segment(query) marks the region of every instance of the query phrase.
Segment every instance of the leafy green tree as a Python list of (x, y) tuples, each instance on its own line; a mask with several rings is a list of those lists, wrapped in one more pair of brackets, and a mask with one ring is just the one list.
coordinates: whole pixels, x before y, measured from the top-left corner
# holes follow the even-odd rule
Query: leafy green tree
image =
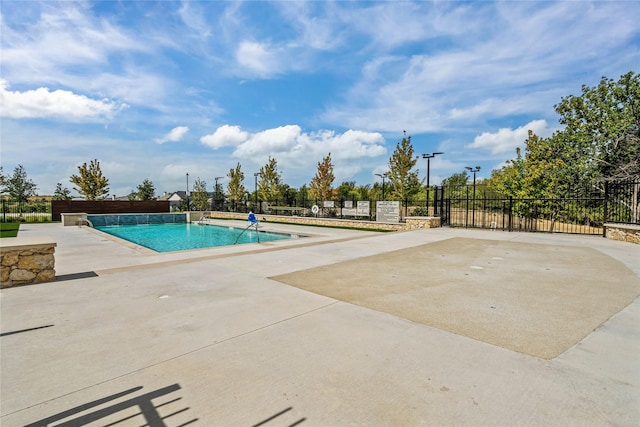
[(305, 184), (299, 188), (296, 193), (296, 204), (297, 206), (306, 207), (312, 199), (310, 191), (306, 184)]
[(361, 185), (356, 187), (357, 195), (358, 199), (361, 200), (365, 200), (374, 199), (371, 196), (372, 189), (372, 185), (370, 184), (364, 184), (366, 185)]
[(71, 200), (72, 198), (71, 193), (69, 189), (65, 187), (63, 187), (61, 183), (57, 183), (55, 191), (53, 196), (53, 200)]
[(334, 167), (331, 158), (331, 152), (325, 157), (323, 158), (322, 162), (318, 162), (316, 174), (310, 183), (310, 189), (311, 197), (321, 200), (331, 200), (333, 193), (333, 183), (335, 178), (334, 173)]
[(260, 168), (259, 175), (258, 189), (259, 197), (271, 204), (275, 203), (280, 197), (281, 175), (277, 168), (277, 161), (275, 158), (269, 157), (267, 164)]
[(389, 186), (391, 197), (401, 200), (409, 199), (416, 195), (420, 190), (421, 182), (418, 177), (418, 171), (412, 171), (417, 163), (418, 157), (414, 155), (414, 150), (411, 141), (411, 137), (405, 135), (400, 143), (398, 143), (389, 161), (389, 171), (387, 175), (389, 179)]
[(3, 192), (7, 192), (11, 199), (21, 202), (27, 202), (29, 197), (36, 195), (37, 186), (32, 180), (28, 178), (26, 171), (22, 165), (17, 165), (14, 170), (13, 175), (4, 177)]
[(82, 165), (78, 167), (79, 175), (72, 175), (70, 178), (70, 182), (76, 185), (74, 189), (88, 200), (96, 200), (104, 198), (109, 192), (109, 181), (102, 173), (99, 161), (95, 159), (90, 162), (88, 166), (86, 162)]
[(194, 183), (193, 190), (191, 193), (192, 200), (191, 203), (191, 209), (198, 211), (202, 211), (206, 210), (209, 206), (208, 195), (206, 188), (206, 182), (197, 177)]
[(230, 169), (229, 173), (226, 175), (229, 179), (227, 186), (227, 192), (229, 200), (235, 208), (243, 199), (245, 197), (246, 189), (243, 184), (245, 176), (241, 169), (241, 164), (238, 162), (235, 168)]
[(359, 192), (356, 185), (356, 181), (344, 181), (337, 187), (338, 198), (342, 200), (350, 200), (359, 198)]
[(155, 191), (155, 187), (152, 181), (148, 179), (144, 179), (142, 183), (137, 186), (137, 190), (134, 194), (136, 200), (156, 200)]
[(552, 137), (552, 143), (566, 148), (570, 144), (574, 152), (570, 164), (579, 168), (571, 178), (574, 185), (586, 180), (588, 184), (595, 184), (602, 190), (604, 181), (638, 180), (640, 176), (640, 75), (629, 72), (616, 81), (602, 77), (600, 83), (594, 88), (583, 85), (581, 95), (563, 97), (560, 103), (555, 106), (555, 110), (560, 116), (559, 122), (566, 127)]
[(4, 174), (2, 166), (0, 166), (0, 194), (4, 193), (5, 192), (6, 178)]
[(282, 203), (286, 206), (292, 206), (295, 204), (297, 197), (297, 190), (285, 183), (280, 186), (280, 192), (282, 199)]

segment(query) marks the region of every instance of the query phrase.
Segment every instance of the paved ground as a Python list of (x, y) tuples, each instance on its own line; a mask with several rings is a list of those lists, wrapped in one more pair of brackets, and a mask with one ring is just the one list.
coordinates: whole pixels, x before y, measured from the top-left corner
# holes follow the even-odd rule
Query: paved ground
[[(636, 425), (640, 424), (640, 299), (636, 299), (640, 269), (640, 246), (593, 237), (510, 233), (442, 229), (386, 234), (263, 224), (300, 233), (311, 232), (314, 237), (264, 244), (155, 255), (131, 245), (124, 245), (89, 230), (52, 224), (26, 226), (20, 233), (47, 234), (57, 240), (56, 265), (59, 282), (1, 290), (1, 392), (0, 425), (113, 425), (288, 426), (527, 425), (534, 426)], [(493, 299), (466, 299), (476, 313), (484, 302), (491, 314), (517, 300), (507, 296), (521, 282), (508, 280), (509, 274), (525, 275), (524, 284), (556, 284), (545, 290), (544, 299), (528, 294), (524, 301), (550, 302), (544, 316), (530, 317), (537, 310), (528, 302), (509, 312), (504, 324), (550, 319), (555, 321), (547, 330), (552, 341), (572, 332), (556, 334), (562, 323), (589, 324), (593, 332), (574, 336), (558, 356), (531, 357), (534, 352), (491, 341), (485, 336), (453, 331), (445, 325), (433, 325), (385, 307), (369, 308), (365, 302), (308, 291), (280, 282), (287, 277), (350, 279), (344, 285), (360, 285), (368, 275), (375, 286), (398, 279), (405, 286), (424, 276), (426, 265), (438, 265), (443, 284), (436, 310), (447, 319), (447, 302), (441, 299), (450, 291), (463, 296), (471, 284), (512, 283), (492, 290)], [(594, 316), (584, 315), (569, 300), (589, 303)], [(404, 265), (395, 277), (379, 277), (395, 265)], [(568, 306), (577, 311), (558, 323), (557, 319)], [(430, 259), (445, 254), (447, 268)], [(401, 264), (413, 255), (420, 257), (420, 262)]]

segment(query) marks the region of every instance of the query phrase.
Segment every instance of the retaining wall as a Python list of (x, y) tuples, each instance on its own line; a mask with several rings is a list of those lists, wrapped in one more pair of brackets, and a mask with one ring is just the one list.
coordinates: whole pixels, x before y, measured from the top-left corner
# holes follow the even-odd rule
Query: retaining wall
[[(405, 223), (392, 223), (334, 218), (303, 217), (280, 215), (256, 214), (259, 220), (267, 222), (279, 222), (292, 224), (335, 227), (355, 228), (364, 229), (394, 231), (433, 228), (440, 227), (440, 217), (405, 217)], [(247, 220), (247, 214), (240, 213), (214, 211), (212, 212), (187, 212), (187, 222), (197, 222), (203, 215), (218, 219), (230, 219)]]
[(51, 237), (43, 236), (36, 236), (22, 237), (18, 236), (13, 238), (4, 238), (0, 240), (0, 288), (6, 288), (14, 286), (55, 281), (55, 260), (54, 256), (56, 244)]
[(627, 242), (631, 243), (640, 244), (640, 226), (636, 225), (618, 224), (609, 223), (605, 224), (606, 230), (606, 237), (610, 239)]

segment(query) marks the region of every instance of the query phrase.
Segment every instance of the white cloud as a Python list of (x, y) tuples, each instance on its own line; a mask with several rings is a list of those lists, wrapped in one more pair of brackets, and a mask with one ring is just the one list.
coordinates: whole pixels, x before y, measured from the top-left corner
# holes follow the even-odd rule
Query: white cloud
[(276, 128), (268, 129), (250, 136), (234, 150), (231, 156), (242, 159), (251, 159), (257, 167), (265, 164), (270, 156), (277, 159), (279, 168), (293, 175), (301, 173), (312, 176), (318, 162), (330, 152), (334, 165), (336, 176), (347, 178), (366, 168), (370, 168), (369, 159), (374, 159), (387, 153), (381, 133), (350, 130), (340, 134), (329, 130), (323, 130), (311, 133), (302, 132), (301, 128), (297, 125), (287, 125)]
[(236, 59), (239, 65), (247, 69), (252, 73), (262, 77), (266, 77), (278, 73), (281, 68), (277, 53), (272, 47), (264, 43), (260, 43), (251, 41), (244, 41), (240, 43), (236, 52)]
[(548, 137), (553, 131), (549, 129), (545, 120), (534, 120), (516, 129), (502, 128), (495, 133), (485, 132), (475, 137), (473, 143), (466, 146), (469, 148), (475, 148), (487, 150), (494, 154), (498, 154), (512, 152), (517, 147), (522, 145), (528, 136), (528, 131), (530, 130), (537, 135), (541, 137)]
[(119, 104), (108, 99), (95, 100), (82, 95), (76, 94), (70, 91), (60, 90), (51, 91), (47, 88), (42, 87), (37, 89), (21, 92), (7, 90), (9, 84), (4, 80), (0, 80), (0, 109), (2, 116), (14, 118), (34, 118), (55, 117), (72, 121), (84, 119), (105, 118), (111, 118), (120, 110), (127, 108), (127, 104)]
[(218, 127), (214, 133), (204, 136), (200, 138), (201, 143), (211, 148), (216, 149), (228, 146), (236, 146), (246, 141), (248, 136), (247, 132), (241, 130), (239, 126), (224, 125), (219, 127)]
[(174, 128), (168, 133), (161, 138), (155, 139), (154, 140), (157, 144), (162, 144), (166, 142), (177, 142), (182, 140), (185, 135), (189, 132), (189, 128), (185, 126), (179, 126)]

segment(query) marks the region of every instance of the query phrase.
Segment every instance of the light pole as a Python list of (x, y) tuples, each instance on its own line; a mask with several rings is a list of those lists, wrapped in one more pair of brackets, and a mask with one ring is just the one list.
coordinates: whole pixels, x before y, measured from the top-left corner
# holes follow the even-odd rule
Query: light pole
[(256, 208), (258, 205), (258, 192), (257, 185), (259, 173), (254, 173), (255, 181), (255, 200)]
[(473, 205), (472, 220), (472, 224), (475, 228), (475, 219), (476, 199), (476, 173), (482, 168), (479, 166), (475, 166), (475, 168), (469, 167), (468, 166), (464, 168), (473, 173)]
[(384, 202), (385, 196), (385, 178), (387, 177), (387, 173), (381, 174), (376, 173), (375, 175), (381, 177), (382, 179), (382, 199)]
[(189, 198), (190, 195), (189, 190), (189, 173), (186, 173), (186, 189), (187, 207), (187, 211), (190, 211), (190, 207)]
[(426, 203), (427, 211), (429, 206), (430, 184), (430, 159), (435, 157), (436, 155), (440, 155), (445, 153), (443, 152), (433, 152), (435, 153), (427, 154), (422, 154), (423, 158), (427, 159), (427, 173), (426, 178), (427, 176), (426, 191)]
[(219, 193), (218, 190), (218, 180), (223, 178), (225, 177), (216, 177), (214, 178), (215, 182), (214, 192), (212, 195), (212, 210), (214, 209), (213, 204), (214, 206), (214, 198), (216, 198), (216, 209), (218, 208), (217, 197)]

